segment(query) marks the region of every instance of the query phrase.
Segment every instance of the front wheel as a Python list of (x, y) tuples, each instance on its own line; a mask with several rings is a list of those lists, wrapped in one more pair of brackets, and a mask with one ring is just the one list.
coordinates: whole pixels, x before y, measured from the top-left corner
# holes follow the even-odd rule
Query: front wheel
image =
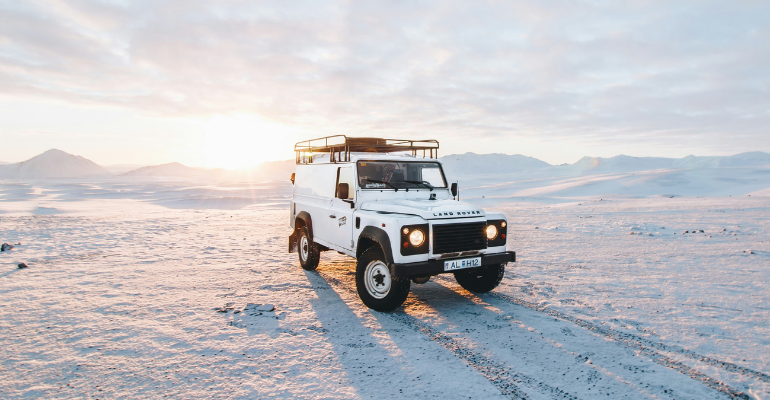
[(303, 226), (300, 231), (300, 235), (298, 241), (298, 251), (300, 264), (303, 269), (311, 271), (316, 269), (318, 265), (320, 257), (320, 251), (316, 245), (309, 236), (308, 226)]
[(381, 249), (373, 246), (362, 253), (358, 260), (356, 272), (356, 283), (358, 295), (366, 306), (377, 311), (390, 312), (401, 306), (407, 297), (410, 289), (410, 280), (406, 278), (398, 278), (392, 276), (384, 257)]
[(456, 280), (463, 288), (469, 291), (477, 293), (486, 293), (494, 289), (499, 285), (503, 278), (505, 269), (505, 264), (495, 264), (471, 269), (461, 270), (454, 272)]

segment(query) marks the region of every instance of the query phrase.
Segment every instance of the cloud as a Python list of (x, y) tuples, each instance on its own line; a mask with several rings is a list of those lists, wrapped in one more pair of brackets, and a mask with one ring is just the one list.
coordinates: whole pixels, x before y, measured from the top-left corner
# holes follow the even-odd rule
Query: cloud
[(429, 1), (415, 2), (284, 2), (194, 1), (43, 1), (0, 5), (0, 91), (5, 97), (56, 99), (72, 103), (110, 105), (166, 116), (253, 113), (278, 123), (312, 128), (320, 133), (415, 134), (455, 138), (469, 137), (515, 141), (536, 138), (597, 146), (617, 145), (684, 146), (695, 141), (717, 149), (750, 147), (770, 150), (770, 95), (770, 7), (764, 2), (739, 1), (733, 2), (600, 1), (476, 2)]

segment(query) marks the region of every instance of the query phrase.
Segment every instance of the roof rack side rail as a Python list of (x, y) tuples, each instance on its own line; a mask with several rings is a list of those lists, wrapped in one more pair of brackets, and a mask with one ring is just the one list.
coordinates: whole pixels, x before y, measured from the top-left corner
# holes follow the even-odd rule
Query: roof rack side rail
[(439, 141), (433, 139), (425, 140), (391, 139), (364, 137), (348, 137), (344, 135), (334, 135), (295, 143), (296, 164), (312, 164), (315, 153), (329, 153), (329, 161), (333, 163), (342, 162), (350, 162), (351, 152), (391, 153), (396, 152), (407, 152), (416, 157), (421, 149), (423, 157), (438, 158)]

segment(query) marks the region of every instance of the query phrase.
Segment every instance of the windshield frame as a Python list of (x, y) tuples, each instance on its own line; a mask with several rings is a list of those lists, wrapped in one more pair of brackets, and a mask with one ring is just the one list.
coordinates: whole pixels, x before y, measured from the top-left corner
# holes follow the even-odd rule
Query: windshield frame
[[(448, 189), (449, 183), (444, 172), (442, 164), (438, 161), (406, 160), (395, 160), (373, 159), (361, 159), (356, 161), (356, 179), (359, 190), (391, 190), (395, 191), (404, 190), (421, 190)], [(435, 164), (439, 170), (445, 186), (435, 186), (429, 187), (424, 184), (414, 184), (403, 181), (403, 182), (413, 186), (398, 187), (392, 186), (389, 182), (385, 183), (383, 187), (368, 187), (362, 186), (362, 176), (360, 172), (361, 163), (382, 163), (405, 164), (409, 163), (414, 164)]]

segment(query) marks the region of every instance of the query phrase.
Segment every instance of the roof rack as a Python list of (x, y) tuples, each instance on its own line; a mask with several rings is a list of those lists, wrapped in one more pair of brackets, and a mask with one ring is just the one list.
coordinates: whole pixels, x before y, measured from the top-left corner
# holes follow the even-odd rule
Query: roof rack
[(344, 162), (351, 162), (350, 153), (357, 152), (387, 153), (400, 152), (409, 152), (416, 157), (418, 151), (422, 151), (423, 157), (438, 158), (438, 152), (439, 144), (437, 140), (415, 140), (360, 137), (348, 137), (344, 135), (335, 135), (326, 137), (299, 142), (295, 144), (296, 164), (308, 164), (313, 162), (313, 155), (317, 153), (329, 153), (331, 163)]

